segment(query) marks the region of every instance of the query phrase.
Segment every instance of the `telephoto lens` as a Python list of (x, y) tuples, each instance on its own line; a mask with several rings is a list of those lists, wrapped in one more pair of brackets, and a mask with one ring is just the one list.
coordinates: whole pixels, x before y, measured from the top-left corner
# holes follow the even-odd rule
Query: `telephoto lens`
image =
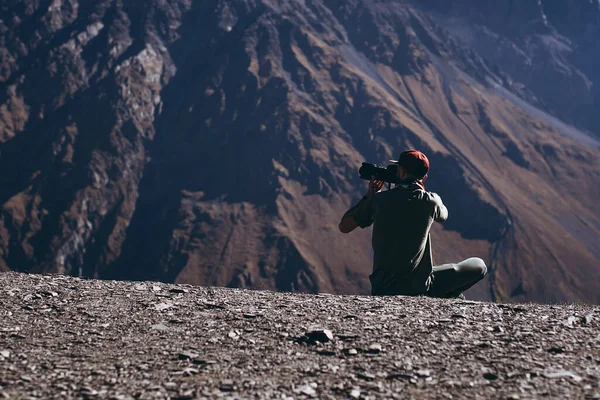
[(386, 168), (378, 166), (379, 165), (363, 162), (359, 170), (359, 174), (360, 178), (366, 180), (370, 180), (372, 176), (376, 180), (383, 181), (389, 183), (397, 183), (397, 170), (398, 166), (393, 164), (388, 165)]

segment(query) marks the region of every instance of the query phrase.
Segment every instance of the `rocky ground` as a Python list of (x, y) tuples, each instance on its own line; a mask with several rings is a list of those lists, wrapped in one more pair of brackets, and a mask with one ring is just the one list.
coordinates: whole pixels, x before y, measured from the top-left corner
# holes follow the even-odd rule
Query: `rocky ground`
[(546, 305), (532, 304), (502, 304), (421, 298), (312, 295), (187, 286), (149, 282), (97, 281), (54, 275), (31, 275), (9, 272), (0, 274), (0, 398), (235, 398), (539, 398), (600, 398), (600, 307), (581, 304)]

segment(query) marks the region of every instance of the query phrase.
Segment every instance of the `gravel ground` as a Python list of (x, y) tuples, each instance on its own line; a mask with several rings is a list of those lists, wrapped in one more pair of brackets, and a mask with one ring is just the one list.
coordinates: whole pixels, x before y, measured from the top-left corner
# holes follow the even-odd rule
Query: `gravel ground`
[(197, 287), (149, 282), (99, 281), (52, 275), (31, 275), (0, 272), (0, 398), (128, 398), (159, 399), (218, 398), (486, 398), (524, 399), (535, 398), (600, 398), (600, 306), (578, 305), (501, 304), (421, 298), (314, 295)]

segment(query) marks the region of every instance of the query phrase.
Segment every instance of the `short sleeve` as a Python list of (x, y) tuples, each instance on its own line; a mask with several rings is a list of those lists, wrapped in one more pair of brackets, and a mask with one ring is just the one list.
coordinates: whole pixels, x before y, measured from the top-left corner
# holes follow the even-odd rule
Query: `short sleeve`
[(352, 216), (357, 225), (363, 228), (369, 227), (373, 224), (374, 220), (374, 202), (375, 196), (368, 198), (363, 198), (357, 205), (353, 211)]
[(432, 198), (435, 205), (434, 208), (434, 213), (433, 217), (436, 222), (438, 222), (442, 223), (446, 221), (448, 217), (448, 211), (446, 207), (443, 203), (441, 198), (438, 194), (434, 193), (431, 193)]

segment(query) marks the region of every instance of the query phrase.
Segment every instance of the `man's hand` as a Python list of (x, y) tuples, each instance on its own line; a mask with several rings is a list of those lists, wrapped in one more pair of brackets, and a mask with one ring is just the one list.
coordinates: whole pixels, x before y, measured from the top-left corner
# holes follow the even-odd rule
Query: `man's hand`
[(373, 195), (381, 190), (384, 184), (384, 181), (377, 180), (372, 176), (370, 181), (369, 182), (368, 190), (366, 194), (366, 197), (372, 197)]
[[(357, 211), (358, 207), (364, 206), (363, 201), (366, 199), (362, 198), (360, 202), (345, 213), (339, 225), (340, 232), (345, 233), (350, 233), (359, 226), (354, 218), (354, 213)], [(369, 183), (368, 190), (365, 196), (368, 200), (376, 193), (381, 190), (384, 184), (384, 181), (376, 180), (372, 176)]]

